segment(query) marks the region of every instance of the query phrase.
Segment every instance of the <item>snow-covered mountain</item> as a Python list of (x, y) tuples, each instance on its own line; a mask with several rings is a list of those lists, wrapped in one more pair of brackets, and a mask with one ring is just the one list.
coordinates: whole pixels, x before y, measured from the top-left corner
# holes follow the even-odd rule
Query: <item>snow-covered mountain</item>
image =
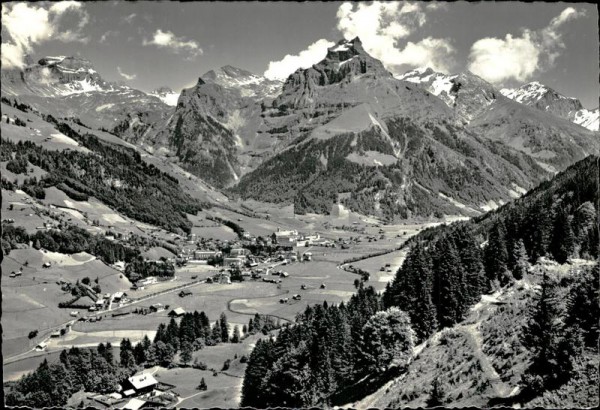
[(500, 90), (502, 94), (511, 99), (525, 105), (532, 106), (543, 111), (549, 112), (566, 119), (593, 131), (599, 131), (599, 113), (598, 108), (591, 110), (584, 108), (578, 99), (564, 96), (553, 89), (536, 81), (534, 81), (515, 89), (504, 88)]
[(250, 72), (233, 66), (227, 65), (215, 70), (211, 70), (200, 77), (207, 83), (214, 83), (226, 88), (239, 90), (242, 97), (250, 97), (257, 100), (261, 100), (267, 98), (274, 98), (281, 90), (283, 82), (276, 80), (270, 80), (262, 76), (256, 75)]
[(106, 81), (95, 69), (92, 63), (84, 58), (69, 56), (42, 57), (37, 63), (31, 62), (23, 70), (13, 69), (1, 69), (1, 93), (4, 98), (17, 97), (20, 102), (28, 104), (38, 111), (60, 118), (76, 118), (85, 124), (95, 129), (105, 129), (113, 132), (125, 139), (135, 141), (155, 125), (170, 115), (172, 108), (163, 101), (164, 96), (151, 95), (122, 84)]
[(149, 95), (154, 96), (158, 98), (166, 104), (170, 106), (176, 106), (179, 98), (180, 94), (175, 92), (169, 87), (164, 86), (152, 91)]

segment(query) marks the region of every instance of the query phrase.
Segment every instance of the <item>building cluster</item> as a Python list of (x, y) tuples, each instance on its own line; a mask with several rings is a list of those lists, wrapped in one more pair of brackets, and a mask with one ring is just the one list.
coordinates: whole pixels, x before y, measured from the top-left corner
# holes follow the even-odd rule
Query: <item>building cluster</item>
[(119, 408), (129, 410), (137, 410), (143, 408), (163, 408), (172, 406), (177, 400), (177, 395), (171, 390), (176, 386), (157, 381), (153, 375), (149, 373), (141, 373), (130, 377), (123, 381), (115, 392), (109, 394), (99, 395), (92, 397), (95, 403), (100, 405), (104, 408)]

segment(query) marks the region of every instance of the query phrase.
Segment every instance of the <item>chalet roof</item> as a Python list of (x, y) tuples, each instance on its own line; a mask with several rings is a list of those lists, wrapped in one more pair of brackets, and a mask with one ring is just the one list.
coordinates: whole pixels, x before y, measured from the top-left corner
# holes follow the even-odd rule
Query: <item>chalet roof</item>
[(132, 398), (123, 408), (123, 409), (130, 410), (137, 410), (141, 408), (146, 402), (142, 400), (136, 398)]
[(174, 309), (169, 313), (169, 315), (173, 315), (180, 316), (185, 314), (185, 310), (183, 308), (179, 307)]
[(158, 383), (152, 374), (142, 373), (142, 374), (131, 376), (128, 380), (135, 389), (138, 390), (154, 385), (158, 384)]

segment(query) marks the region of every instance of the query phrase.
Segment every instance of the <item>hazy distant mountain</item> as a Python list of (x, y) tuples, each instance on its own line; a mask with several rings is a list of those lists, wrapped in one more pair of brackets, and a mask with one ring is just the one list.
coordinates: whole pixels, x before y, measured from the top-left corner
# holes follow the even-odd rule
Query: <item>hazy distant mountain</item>
[[(598, 153), (598, 137), (588, 130), (573, 124), (566, 114), (582, 108), (579, 101), (560, 96), (555, 92), (544, 87), (535, 87), (528, 93), (523, 93), (514, 101), (506, 97), (489, 83), (468, 71), (453, 76), (434, 72), (430, 69), (409, 71), (397, 78), (414, 83), (439, 97), (454, 111), (457, 118), (463, 121), (465, 127), (472, 130), (478, 134), (494, 141), (500, 141), (535, 158), (541, 165), (553, 172), (560, 170), (591, 153)], [(554, 110), (538, 110), (541, 101), (555, 101)]]
[(593, 131), (599, 131), (599, 112), (598, 108), (591, 110), (584, 108), (578, 99), (564, 96), (551, 88), (544, 85), (538, 82), (532, 82), (515, 89), (503, 89), (499, 91), (507, 97), (522, 104), (535, 107), (543, 111), (549, 112), (558, 116), (566, 119)]
[(19, 101), (29, 104), (40, 112), (52, 115), (57, 118), (67, 118), (76, 117), (86, 125), (96, 129), (105, 129), (114, 132), (125, 139), (135, 141), (155, 124), (166, 118), (172, 109), (157, 96), (150, 95), (125, 85), (109, 82), (103, 79), (88, 60), (80, 57), (45, 57), (27, 66), (23, 70), (11, 69), (1, 71), (2, 84), (1, 89), (2, 96), (6, 98), (17, 97)]
[(228, 65), (215, 70), (210, 70), (201, 77), (205, 82), (218, 84), (226, 88), (239, 90), (241, 97), (250, 97), (259, 100), (275, 97), (281, 91), (282, 81), (270, 80), (264, 77), (253, 74), (248, 71)]
[(150, 95), (158, 97), (162, 101), (166, 104), (170, 106), (176, 106), (180, 94), (175, 92), (169, 87), (164, 86), (158, 88), (150, 93)]

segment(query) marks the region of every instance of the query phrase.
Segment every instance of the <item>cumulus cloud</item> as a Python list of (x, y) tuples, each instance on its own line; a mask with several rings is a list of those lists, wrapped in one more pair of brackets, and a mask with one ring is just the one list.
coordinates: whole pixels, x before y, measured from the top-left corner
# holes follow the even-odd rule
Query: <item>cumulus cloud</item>
[(137, 76), (137, 74), (130, 74), (124, 73), (120, 67), (118, 66), (117, 65), (117, 70), (119, 75), (129, 81), (132, 80), (134, 80)]
[(415, 42), (404, 42), (407, 37), (414, 33), (426, 23), (427, 17), (425, 10), (435, 10), (441, 8), (430, 4), (402, 2), (390, 2), (384, 3), (376, 1), (370, 4), (364, 3), (343, 3), (339, 8), (337, 14), (338, 22), (337, 27), (347, 40), (358, 36), (361, 40), (365, 51), (381, 61), (393, 74), (399, 74), (404, 66), (416, 67), (427, 66), (437, 71), (447, 72), (453, 64), (451, 56), (455, 51), (449, 39), (444, 39), (428, 37)]
[[(381, 2), (375, 1), (371, 3), (343, 3), (337, 10), (337, 27), (347, 40), (359, 37), (365, 50), (374, 57), (378, 59), (394, 74), (401, 74), (402, 68), (427, 66), (437, 71), (447, 72), (453, 64), (451, 55), (455, 52), (450, 40), (428, 37), (412, 43), (405, 40), (427, 22), (426, 10), (436, 10), (442, 8), (436, 3), (425, 4), (417, 2)], [(269, 78), (284, 79), (298, 68), (306, 68), (318, 62), (326, 56), (327, 48), (333, 46), (333, 42), (322, 39), (311, 45), (305, 50), (296, 55), (286, 55), (282, 60), (270, 62), (267, 70), (264, 75)]]
[(144, 40), (143, 45), (154, 45), (160, 48), (166, 48), (175, 53), (184, 52), (188, 54), (188, 58), (191, 59), (203, 54), (203, 50), (199, 46), (197, 42), (193, 40), (187, 40), (183, 37), (176, 37), (171, 31), (162, 31), (161, 29), (157, 29), (151, 40)]
[[(4, 68), (22, 68), (25, 64), (25, 56), (33, 51), (34, 46), (51, 39), (66, 42), (87, 42), (89, 38), (82, 36), (82, 30), (89, 21), (89, 15), (83, 8), (82, 3), (74, 1), (65, 1), (50, 4), (38, 5), (31, 3), (6, 3), (2, 9), (2, 24), (5, 42), (1, 44), (2, 64)], [(63, 18), (67, 15), (72, 15), (77, 17), (78, 22), (74, 27), (67, 28)]]
[(583, 16), (583, 12), (572, 7), (568, 7), (557, 16), (551, 20), (547, 27), (536, 31), (525, 29), (519, 37), (508, 33), (503, 39), (495, 38), (484, 38), (477, 41), (471, 47), (468, 67), (470, 71), (493, 83), (500, 84), (511, 79), (523, 82), (529, 80), (535, 73), (552, 67), (556, 59), (561, 53), (565, 46), (562, 37), (562, 25)]
[(267, 70), (265, 71), (264, 76), (270, 79), (276, 79), (283, 80), (299, 68), (307, 68), (317, 63), (326, 57), (328, 47), (329, 48), (336, 44), (335, 43), (324, 39), (320, 39), (312, 44), (305, 50), (296, 55), (287, 55), (282, 59), (278, 61), (274, 61), (270, 62)]

